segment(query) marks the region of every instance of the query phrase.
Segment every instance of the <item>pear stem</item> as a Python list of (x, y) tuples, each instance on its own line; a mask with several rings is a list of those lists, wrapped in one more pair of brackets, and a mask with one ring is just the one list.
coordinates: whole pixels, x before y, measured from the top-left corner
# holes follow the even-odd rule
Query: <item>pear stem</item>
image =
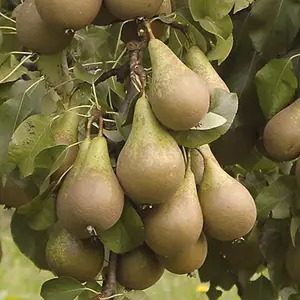
[(144, 25), (148, 33), (150, 40), (153, 39), (155, 39), (155, 37), (152, 31), (151, 24), (149, 21), (150, 20), (144, 19)]
[(101, 136), (103, 136), (104, 122), (103, 115), (101, 111), (100, 114), (98, 118), (99, 130), (98, 134), (99, 138)]
[(93, 116), (89, 118), (87, 126), (87, 130), (86, 137), (89, 138), (90, 138), (91, 132), (91, 127), (94, 120), (94, 116)]
[(187, 169), (191, 169), (191, 149), (187, 149)]
[(99, 294), (95, 296), (92, 300), (97, 300), (106, 299), (110, 297), (115, 294), (116, 290), (116, 279), (117, 259), (117, 254), (111, 251), (110, 254), (109, 261), (108, 272), (105, 277), (105, 279), (103, 285), (103, 291)]

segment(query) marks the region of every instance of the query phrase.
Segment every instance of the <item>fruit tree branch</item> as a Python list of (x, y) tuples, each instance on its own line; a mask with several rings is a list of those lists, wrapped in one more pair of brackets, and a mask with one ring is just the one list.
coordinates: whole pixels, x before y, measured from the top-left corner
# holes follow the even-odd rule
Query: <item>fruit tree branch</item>
[(103, 291), (99, 294), (95, 296), (92, 300), (99, 300), (113, 296), (116, 292), (116, 282), (117, 284), (116, 278), (117, 258), (117, 254), (111, 251), (110, 253), (108, 271), (105, 277), (103, 285)]

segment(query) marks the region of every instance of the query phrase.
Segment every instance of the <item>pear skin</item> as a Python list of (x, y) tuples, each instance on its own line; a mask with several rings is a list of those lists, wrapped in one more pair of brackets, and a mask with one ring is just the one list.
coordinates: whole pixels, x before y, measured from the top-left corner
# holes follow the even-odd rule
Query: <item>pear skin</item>
[(46, 248), (46, 256), (47, 262), (52, 272), (58, 276), (69, 276), (81, 282), (85, 282), (94, 279), (102, 269), (104, 260), (104, 247), (102, 243), (98, 241), (93, 243), (91, 240), (82, 240), (73, 236), (56, 224), (56, 225), (50, 235)]
[(171, 49), (158, 39), (152, 38), (149, 42), (148, 47), (152, 65), (152, 81), (149, 93), (149, 98), (154, 114), (163, 125), (175, 131), (182, 131), (187, 130), (199, 124), (202, 118), (207, 114), (210, 103), (210, 98), (208, 89), (205, 81), (200, 76), (183, 64), (179, 58), (173, 53)]
[(155, 117), (148, 101), (145, 97), (141, 97), (136, 103), (131, 133), (122, 150), (117, 161), (117, 175), (125, 194), (137, 204), (158, 204), (166, 201), (173, 196), (183, 181), (185, 173), (185, 165), (183, 157), (179, 147), (173, 138), (160, 124)]
[(195, 176), (196, 185), (200, 185), (201, 182), (203, 177), (204, 171), (204, 160), (202, 154), (196, 149), (192, 149), (191, 152), (191, 169)]
[(4, 187), (0, 181), (0, 204), (3, 204), (9, 207), (17, 208), (24, 205), (29, 203), (30, 200), (27, 195), (24, 189), (22, 188), (18, 185), (10, 178), (9, 177), (6, 181)]
[(138, 17), (144, 17), (151, 18), (157, 13), (159, 9), (162, 4), (163, 0), (129, 0), (131, 1), (125, 0), (104, 0), (105, 5), (112, 14), (118, 18), (122, 20), (136, 19)]
[(225, 83), (218, 74), (209, 61), (206, 56), (201, 50), (198, 46), (193, 46), (188, 49), (188, 50), (185, 57), (187, 65), (190, 68), (195, 72), (202, 78), (204, 79), (207, 84), (209, 91), (210, 95), (212, 94), (214, 89), (216, 88), (220, 88), (225, 90), (229, 92), (229, 89)]
[(203, 225), (203, 218), (196, 187), (195, 178), (190, 168), (188, 168), (183, 182), (173, 197), (172, 197), (165, 203), (153, 208), (143, 221), (144, 223), (146, 235), (146, 242), (148, 245), (156, 254), (164, 256), (170, 256), (175, 254), (182, 249), (188, 244), (194, 243), (199, 239)]
[(264, 146), (267, 152), (271, 158), (275, 161), (289, 161), (294, 159), (298, 157), (300, 153), (300, 138), (299, 140), (300, 132), (300, 98), (282, 110), (269, 120), (264, 130), (263, 136), (263, 140)]
[(98, 136), (92, 140), (89, 147), (84, 160), (81, 165), (81, 169), (73, 180), (67, 184), (67, 188), (59, 192), (57, 203), (57, 210), (58, 218), (63, 228), (75, 236), (80, 238), (84, 238), (90, 236), (86, 226), (92, 226), (98, 234), (112, 227), (119, 219), (122, 213), (124, 204), (124, 194), (113, 170), (111, 164), (106, 139), (102, 136)]
[(248, 190), (240, 183), (224, 171), (213, 157), (208, 145), (205, 145), (200, 148), (205, 160), (205, 167), (204, 176), (198, 193), (204, 218), (204, 227), (207, 233), (212, 237), (221, 241), (230, 241), (241, 237), (249, 233), (255, 224), (257, 214), (254, 200)]
[(171, 272), (178, 275), (191, 273), (198, 269), (202, 266), (206, 259), (208, 250), (207, 241), (203, 232), (200, 237), (195, 243), (187, 244), (185, 248), (178, 252), (176, 255), (168, 257), (160, 257), (160, 260), (166, 269)]
[(155, 284), (162, 276), (164, 272), (164, 268), (156, 256), (146, 245), (142, 245), (129, 252), (122, 254), (118, 256), (117, 267), (117, 279), (118, 283), (128, 289), (141, 290), (148, 288)]
[[(72, 110), (73, 111), (68, 111), (63, 114), (53, 125), (52, 130), (57, 145), (67, 145), (69, 146), (78, 142), (78, 134), (79, 116), (77, 112)], [(59, 168), (53, 175), (54, 178), (60, 178), (73, 164), (77, 156), (78, 152), (78, 146), (76, 145), (70, 147), (67, 151), (66, 156), (62, 164)]]

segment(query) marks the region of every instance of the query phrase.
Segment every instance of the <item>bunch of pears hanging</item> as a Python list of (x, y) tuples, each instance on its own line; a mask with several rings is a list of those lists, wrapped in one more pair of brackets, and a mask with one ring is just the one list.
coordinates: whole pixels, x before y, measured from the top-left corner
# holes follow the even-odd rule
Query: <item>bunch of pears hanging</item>
[[(205, 261), (209, 247), (206, 236), (221, 241), (231, 241), (241, 238), (250, 232), (256, 222), (256, 209), (254, 201), (247, 189), (223, 170), (211, 151), (209, 145), (203, 145), (196, 149), (180, 148), (169, 131), (185, 131), (199, 125), (209, 110), (211, 96), (215, 88), (228, 89), (211, 65), (204, 54), (196, 45), (188, 48), (185, 65), (161, 40), (156, 38), (156, 33), (147, 22), (146, 30), (149, 37), (148, 49), (152, 66), (152, 77), (149, 86), (142, 88), (141, 95), (135, 105), (131, 132), (117, 159), (116, 173), (112, 167), (106, 138), (103, 134), (103, 122), (102, 111), (88, 121), (86, 138), (81, 142), (79, 150), (75, 147), (71, 148), (62, 166), (54, 175), (58, 177), (66, 173), (57, 197), (56, 208), (59, 223), (51, 233), (46, 250), (47, 263), (52, 272), (59, 276), (69, 276), (83, 282), (95, 278), (102, 268), (104, 259), (104, 245), (100, 242), (91, 241), (90, 236), (98, 235), (114, 226), (121, 217), (125, 201), (130, 201), (141, 215), (145, 230), (145, 243), (133, 250), (117, 257), (117, 281), (126, 288), (139, 290), (148, 288), (160, 279), (165, 269), (176, 274), (188, 274), (200, 268)], [(50, 0), (26, 0), (19, 9), (17, 15), (17, 31), (20, 39), (26, 47), (43, 54), (52, 54), (63, 50), (71, 40), (75, 31), (93, 22), (111, 23), (115, 20), (128, 20), (143, 16), (150, 18), (158, 14), (163, 7), (170, 7), (170, 1), (154, 0), (130, 1), (126, 0), (94, 0), (88, 1)], [(78, 114), (72, 109), (56, 121), (53, 128), (58, 143), (77, 143)], [(93, 138), (90, 133), (93, 121), (99, 121), (99, 135)], [(7, 184), (0, 192), (5, 195)], [(0, 201), (10, 198), (4, 195)]]
[[(143, 16), (151, 18), (160, 14), (170, 14), (172, 10), (171, 0), (120, 1), (102, 0), (77, 1), (67, 0), (55, 0), (51, 1), (45, 0), (27, 0), (16, 8), (16, 23), (17, 35), (22, 45), (27, 48), (37, 53), (48, 55), (55, 54), (60, 52), (69, 46), (76, 31), (82, 29), (91, 24), (99, 26), (105, 26), (127, 20), (136, 18), (136, 16)], [(122, 39), (125, 43), (138, 37), (137, 32), (137, 23), (133, 20), (124, 25), (122, 31)], [(154, 30), (159, 35), (163, 35), (166, 27), (162, 22), (154, 21)]]

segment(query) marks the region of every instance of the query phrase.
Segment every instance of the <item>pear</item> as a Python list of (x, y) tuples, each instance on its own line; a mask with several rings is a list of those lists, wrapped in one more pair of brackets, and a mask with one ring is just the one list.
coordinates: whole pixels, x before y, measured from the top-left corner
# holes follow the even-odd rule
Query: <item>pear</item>
[(205, 168), (204, 175), (199, 192), (198, 193), (203, 214), (206, 232), (212, 237), (221, 241), (230, 241), (241, 237), (247, 234), (254, 226), (256, 219), (256, 208), (254, 200), (248, 191), (243, 185), (233, 178), (222, 169), (213, 156), (208, 145), (205, 145), (200, 148), (205, 160)]
[(148, 245), (156, 254), (164, 256), (170, 256), (175, 254), (189, 244), (195, 243), (199, 239), (203, 225), (203, 217), (198, 197), (194, 175), (188, 166), (184, 180), (174, 196), (169, 199), (166, 203), (154, 207), (143, 221), (144, 223), (146, 235), (146, 242)]
[[(69, 146), (76, 143), (78, 140), (78, 134), (79, 116), (77, 112), (73, 110), (69, 110), (71, 111), (67, 111), (55, 121), (52, 127), (52, 132), (54, 136), (57, 145), (67, 145)], [(79, 146), (75, 145), (66, 150), (67, 152), (66, 156), (64, 160), (59, 168), (52, 176), (57, 179), (61, 177), (73, 164), (77, 156), (78, 151), (78, 147)]]
[(131, 1), (125, 0), (104, 0), (104, 2), (109, 11), (118, 18), (122, 20), (136, 19), (138, 17), (145, 17), (149, 18), (153, 16), (157, 13), (159, 9), (162, 4), (163, 0), (129, 0)]
[(265, 148), (269, 155), (273, 160), (278, 161), (289, 161), (294, 159), (298, 157), (300, 153), (300, 141), (299, 137), (300, 133), (300, 98), (294, 102), (281, 111), (271, 118), (267, 124), (264, 130), (263, 136), (263, 140)]
[(75, 0), (77, 1), (69, 0), (35, 0), (35, 4), (38, 12), (42, 19), (50, 26), (54, 28), (71, 29), (78, 30), (83, 28), (92, 23), (95, 18), (100, 10), (102, 4), (102, 0)]
[(104, 3), (103, 3), (99, 12), (93, 21), (92, 24), (100, 26), (106, 26), (118, 21), (118, 18), (117, 18), (111, 14), (109, 10), (107, 8)]
[(188, 50), (185, 57), (187, 66), (189, 67), (199, 75), (207, 84), (209, 91), (210, 94), (212, 94), (214, 89), (216, 88), (220, 88), (225, 90), (229, 92), (229, 89), (225, 83), (218, 74), (209, 61), (206, 56), (201, 50), (198, 46), (193, 46), (188, 49)]
[(117, 265), (117, 279), (118, 283), (128, 289), (141, 290), (148, 288), (155, 284), (162, 276), (164, 272), (164, 268), (156, 256), (146, 245), (142, 245), (129, 252), (122, 254), (118, 256)]
[(200, 76), (183, 64), (179, 58), (161, 41), (152, 37), (149, 42), (148, 47), (152, 65), (152, 81), (149, 93), (149, 98), (154, 114), (163, 125), (173, 130), (180, 131), (188, 130), (193, 127), (199, 124), (201, 120), (207, 113), (209, 108), (210, 100), (208, 89), (206, 83)]
[(191, 152), (191, 169), (195, 176), (196, 185), (200, 185), (201, 182), (203, 177), (204, 171), (204, 160), (202, 155), (199, 150), (195, 149), (192, 149)]
[(191, 273), (200, 268), (204, 263), (207, 256), (208, 247), (206, 238), (203, 232), (200, 237), (197, 241), (190, 244), (186, 244), (186, 247), (176, 254), (176, 255), (168, 257), (161, 257), (159, 258), (162, 263), (167, 270), (175, 274), (186, 274)]
[(85, 282), (94, 279), (102, 269), (104, 260), (104, 246), (100, 241), (82, 240), (74, 237), (65, 230), (61, 228), (57, 223), (50, 235), (46, 248), (46, 259), (50, 269), (56, 276), (66, 276), (71, 277), (81, 282)]
[(4, 185), (4, 187), (0, 181), (0, 204), (3, 204), (9, 207), (17, 208), (24, 205), (29, 203), (30, 200), (27, 195), (24, 189), (21, 185), (17, 184), (12, 178), (7, 178), (7, 179)]
[(37, 53), (47, 55), (52, 54), (56, 54), (60, 52), (66, 48), (71, 42), (73, 38), (73, 33), (67, 32), (63, 29), (59, 29), (50, 27), (42, 20), (36, 8), (34, 0), (27, 0), (18, 7), (16, 14), (16, 26), (17, 36), (19, 40), (24, 47), (28, 48)]
[[(121, 40), (125, 43), (127, 43), (133, 40), (141, 41), (141, 37), (138, 34), (138, 27), (136, 21), (134, 20), (135, 21), (131, 21), (124, 24), (122, 29)], [(156, 20), (151, 23), (152, 32), (156, 38), (163, 39), (166, 35), (168, 27), (168, 25), (164, 24), (161, 20)], [(163, 2), (158, 12), (156, 13), (157, 15), (164, 14), (169, 15), (172, 11), (172, 7), (171, 0), (163, 0)]]
[(66, 180), (58, 194), (57, 203), (57, 213), (60, 224), (70, 233), (79, 238), (84, 238), (89, 236), (88, 226), (90, 226), (95, 229), (98, 234), (112, 227), (119, 219), (122, 213), (124, 202), (124, 195), (122, 190), (112, 168), (109, 156), (107, 143), (105, 138), (101, 134), (92, 140), (87, 150), (86, 147), (89, 143), (89, 138), (87, 138), (83, 145), (85, 147), (80, 149), (78, 157), (75, 162), (73, 172), (68, 173)]
[(152, 111), (149, 102), (143, 95), (136, 103), (132, 127), (129, 137), (122, 150), (117, 161), (117, 168), (116, 172), (121, 185), (128, 197), (138, 204), (154, 204), (163, 203), (173, 196), (183, 181), (185, 173), (185, 165), (183, 157), (179, 147), (173, 138), (160, 124), (155, 117)]

